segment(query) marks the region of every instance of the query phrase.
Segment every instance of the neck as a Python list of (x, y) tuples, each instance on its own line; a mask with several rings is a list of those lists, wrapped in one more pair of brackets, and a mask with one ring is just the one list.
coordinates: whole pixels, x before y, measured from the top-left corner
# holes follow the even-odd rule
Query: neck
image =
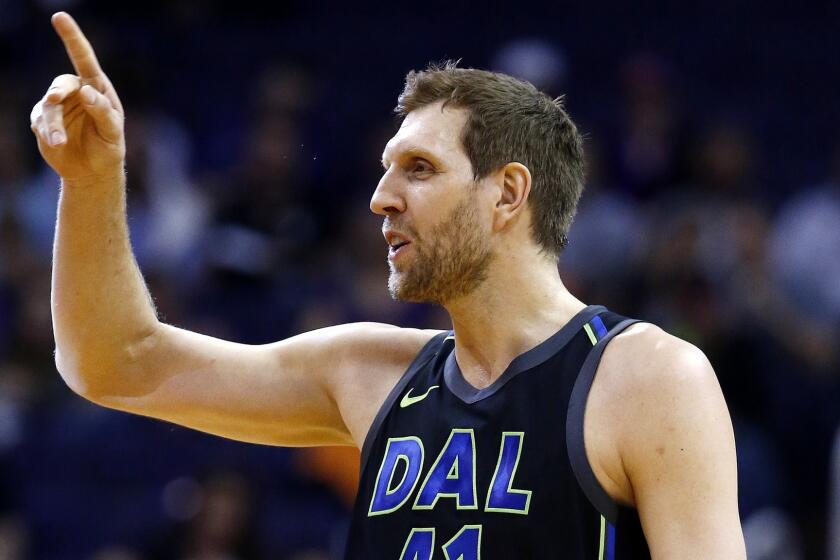
[(487, 279), (473, 292), (455, 301), (447, 302), (445, 306), (451, 317), (455, 333), (455, 348), (457, 361), (466, 380), (476, 387), (486, 387), (502, 374), (514, 358), (550, 337), (585, 306), (566, 289), (559, 276), (555, 260), (544, 255), (525, 256), (512, 253), (508, 259), (495, 259)]

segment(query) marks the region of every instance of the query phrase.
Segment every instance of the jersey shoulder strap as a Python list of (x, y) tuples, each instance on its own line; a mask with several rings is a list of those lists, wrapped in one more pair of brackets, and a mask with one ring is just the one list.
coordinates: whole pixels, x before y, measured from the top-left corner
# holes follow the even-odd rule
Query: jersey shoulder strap
[(566, 424), (566, 438), (567, 450), (574, 475), (585, 494), (596, 509), (612, 524), (616, 523), (620, 507), (607, 493), (598, 481), (587, 458), (584, 441), (584, 417), (587, 399), (600, 361), (607, 344), (616, 336), (632, 325), (642, 321), (624, 317), (611, 312), (606, 312), (596, 316), (583, 327), (593, 346), (583, 363), (573, 387), (568, 406)]

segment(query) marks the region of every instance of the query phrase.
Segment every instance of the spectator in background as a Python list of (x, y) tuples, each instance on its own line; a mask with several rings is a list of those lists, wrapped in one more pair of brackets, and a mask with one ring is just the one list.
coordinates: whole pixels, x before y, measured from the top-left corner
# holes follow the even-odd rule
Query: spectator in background
[(620, 79), (623, 90), (624, 105), (617, 133), (614, 158), (620, 184), (639, 199), (646, 199), (685, 181), (687, 172), (689, 139), (688, 129), (681, 113), (678, 101), (673, 94), (668, 68), (663, 60), (651, 53), (640, 53), (628, 59), (622, 67)]
[(751, 234), (762, 232), (760, 224), (767, 219), (760, 203), (756, 204), (752, 139), (747, 131), (728, 123), (720, 123), (708, 128), (698, 140), (691, 155), (691, 173), (685, 180), (658, 194), (651, 206), (653, 210), (647, 219), (653, 226), (645, 292), (648, 300), (646, 316), (682, 332), (689, 340), (708, 348), (724, 335), (726, 329), (735, 329), (740, 319), (739, 314), (727, 312), (734, 304), (728, 290), (728, 283), (742, 265), (748, 262), (753, 240)]
[(827, 328), (840, 325), (840, 245), (840, 143), (834, 152), (829, 175), (822, 183), (810, 187), (793, 197), (780, 209), (771, 237), (771, 257), (774, 276), (793, 302), (814, 320), (826, 324)]

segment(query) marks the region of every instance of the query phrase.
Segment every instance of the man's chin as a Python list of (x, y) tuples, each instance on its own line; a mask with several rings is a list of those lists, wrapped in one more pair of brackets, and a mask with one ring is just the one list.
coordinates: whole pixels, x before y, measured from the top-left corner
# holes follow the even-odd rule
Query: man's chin
[(421, 303), (422, 301), (409, 292), (399, 285), (395, 286), (389, 283), (389, 292), (393, 300), (402, 302), (411, 303)]
[(393, 300), (409, 303), (436, 303), (435, 298), (431, 298), (428, 294), (423, 293), (419, 290), (411, 288), (400, 273), (392, 272), (388, 284), (389, 292)]

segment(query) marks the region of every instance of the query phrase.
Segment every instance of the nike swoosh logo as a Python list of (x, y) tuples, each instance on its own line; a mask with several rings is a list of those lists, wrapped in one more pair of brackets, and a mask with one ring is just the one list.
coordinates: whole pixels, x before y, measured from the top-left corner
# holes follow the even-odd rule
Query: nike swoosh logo
[(400, 407), (403, 408), (410, 406), (425, 399), (428, 395), (433, 389), (440, 388), (436, 385), (430, 387), (426, 392), (421, 395), (418, 395), (414, 397), (410, 397), (413, 387), (408, 391), (402, 399), (400, 403)]

